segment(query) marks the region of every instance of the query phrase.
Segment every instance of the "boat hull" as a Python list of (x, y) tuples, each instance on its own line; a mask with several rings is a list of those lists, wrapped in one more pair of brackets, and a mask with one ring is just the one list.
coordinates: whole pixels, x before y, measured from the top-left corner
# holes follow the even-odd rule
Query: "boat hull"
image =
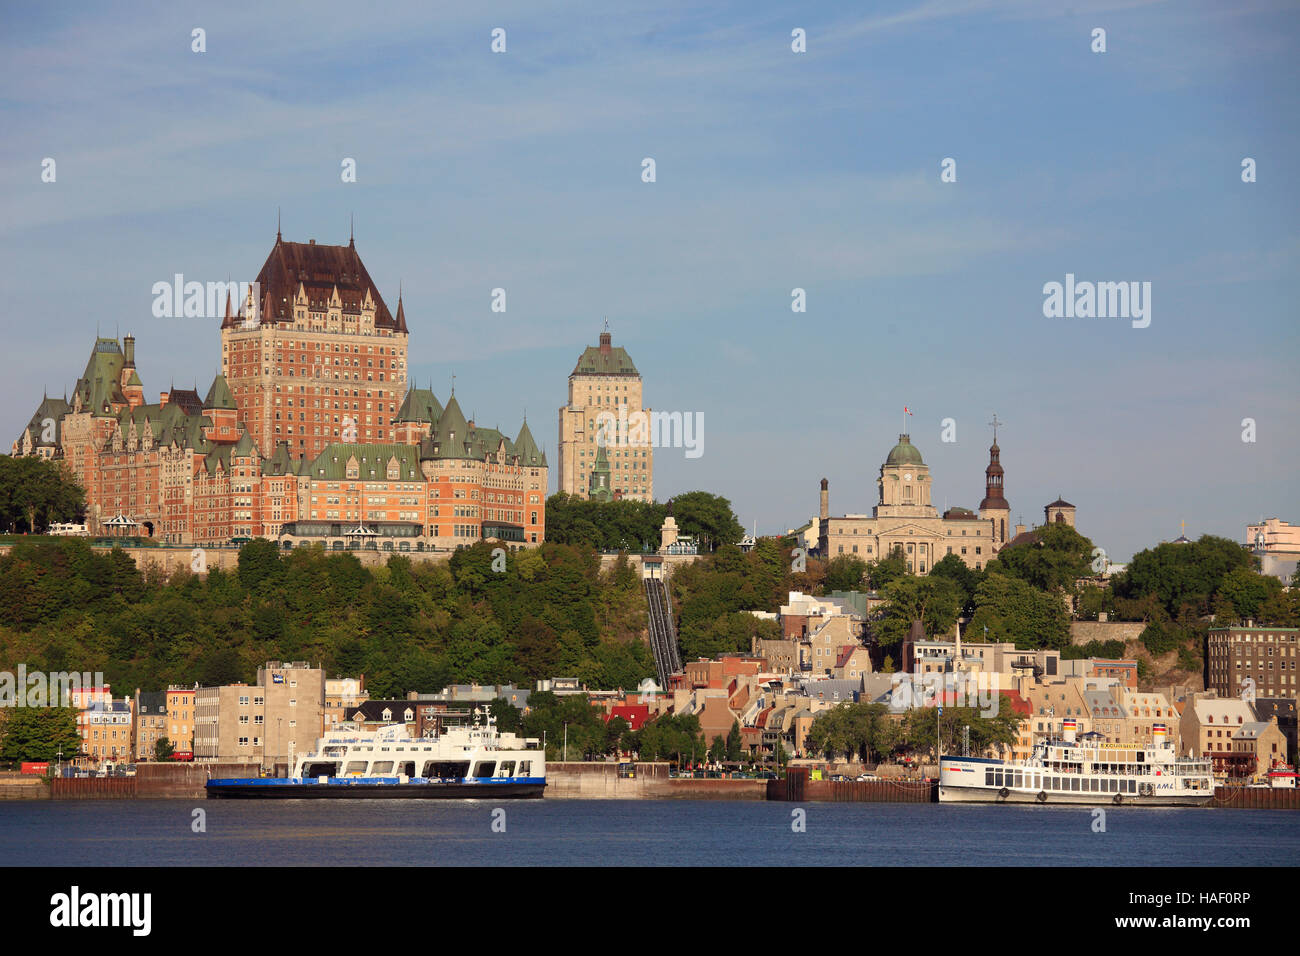
[(212, 779), (206, 783), (206, 797), (216, 799), (486, 799), (490, 800), (542, 798), (546, 786), (545, 779), (523, 779), (467, 783), (458, 781), (383, 781), (375, 779), (347, 779), (331, 778), (325, 782), (276, 778), (257, 779)]
[(998, 789), (941, 785), (939, 789), (939, 802), (946, 803), (1031, 804), (1041, 806), (1083, 805), (1094, 807), (1108, 805), (1127, 806), (1203, 806), (1213, 801), (1213, 791), (1208, 792), (1202, 796), (1198, 794), (1121, 794), (1019, 790), (1008, 788), (1004, 797)]

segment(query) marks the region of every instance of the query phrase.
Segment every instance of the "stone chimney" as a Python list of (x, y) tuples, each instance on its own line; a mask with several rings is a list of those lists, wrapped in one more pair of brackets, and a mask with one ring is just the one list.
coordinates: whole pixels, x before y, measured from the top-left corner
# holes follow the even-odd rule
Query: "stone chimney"
[(169, 400), (169, 392), (165, 391), (160, 392), (159, 404), (160, 408), (164, 407), (168, 404)]
[(828, 480), (824, 477), (821, 481), (819, 517), (824, 520), (829, 517), (829, 501)]
[(602, 355), (609, 355), (612, 350), (612, 335), (608, 332), (602, 332), (599, 337), (599, 350)]

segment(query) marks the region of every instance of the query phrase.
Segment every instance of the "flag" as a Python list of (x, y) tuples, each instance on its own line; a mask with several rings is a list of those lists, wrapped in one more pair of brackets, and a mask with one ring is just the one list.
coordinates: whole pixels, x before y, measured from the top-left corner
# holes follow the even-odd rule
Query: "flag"
[(909, 409), (905, 406), (904, 410), (907, 415), (911, 416), (912, 414)]

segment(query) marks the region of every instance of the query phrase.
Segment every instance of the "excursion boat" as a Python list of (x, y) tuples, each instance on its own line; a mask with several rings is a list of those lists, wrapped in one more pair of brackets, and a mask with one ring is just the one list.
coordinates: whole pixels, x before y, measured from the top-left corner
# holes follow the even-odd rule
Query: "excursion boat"
[(1097, 743), (1098, 735), (1088, 734), (1083, 741), (1076, 741), (1076, 721), (1064, 721), (1062, 739), (1038, 742), (1028, 760), (1015, 762), (973, 757), (945, 756), (940, 759), (939, 801), (946, 802), (1057, 804), (1168, 806), (1196, 806), (1208, 804), (1214, 797), (1214, 783), (1209, 760), (1178, 759), (1163, 724), (1153, 725), (1153, 745), (1147, 749)]
[(209, 798), (476, 798), (489, 799), (541, 797), (545, 789), (545, 756), (536, 739), (498, 732), (491, 717), (485, 724), (447, 728), (420, 738), (410, 736), (404, 724), (366, 731), (346, 722), (319, 740), (315, 751), (298, 757), (291, 777), (208, 779), (205, 789)]

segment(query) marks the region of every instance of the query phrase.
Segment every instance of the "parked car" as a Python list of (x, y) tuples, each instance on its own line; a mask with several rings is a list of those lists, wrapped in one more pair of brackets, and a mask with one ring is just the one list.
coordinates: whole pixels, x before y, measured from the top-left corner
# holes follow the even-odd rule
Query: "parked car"
[(875, 781), (879, 779), (874, 773), (862, 773), (855, 778), (857, 782)]

